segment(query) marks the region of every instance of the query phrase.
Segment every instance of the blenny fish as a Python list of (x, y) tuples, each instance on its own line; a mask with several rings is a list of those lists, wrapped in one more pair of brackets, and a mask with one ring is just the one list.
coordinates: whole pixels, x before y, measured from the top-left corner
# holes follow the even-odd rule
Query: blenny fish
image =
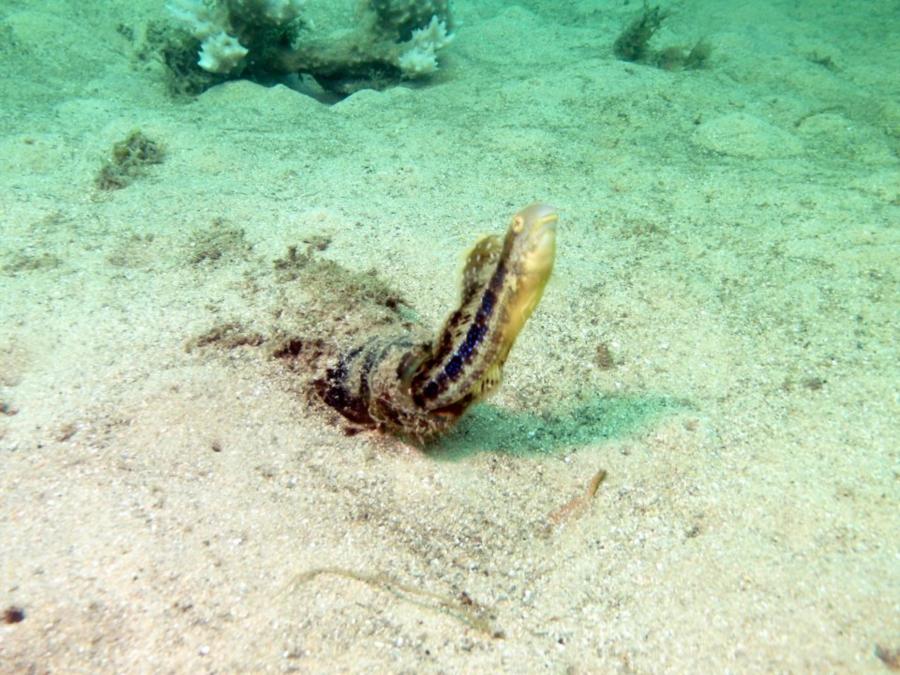
[(504, 236), (491, 235), (479, 240), (469, 254), (463, 271), (461, 301), (433, 340), (419, 327), (403, 334), (375, 335), (343, 354), (314, 385), (320, 399), (357, 425), (424, 440), (449, 430), (472, 404), (487, 396), (500, 385), (504, 365), (515, 340), (539, 302), (554, 265), (557, 213), (553, 207), (537, 202), (515, 213)]

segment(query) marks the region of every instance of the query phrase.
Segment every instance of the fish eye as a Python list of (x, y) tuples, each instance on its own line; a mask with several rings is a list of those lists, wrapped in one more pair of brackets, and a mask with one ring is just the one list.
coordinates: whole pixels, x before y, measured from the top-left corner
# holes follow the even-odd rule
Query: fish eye
[(516, 235), (522, 232), (525, 224), (523, 216), (516, 216), (513, 220), (513, 222), (511, 226), (512, 230)]

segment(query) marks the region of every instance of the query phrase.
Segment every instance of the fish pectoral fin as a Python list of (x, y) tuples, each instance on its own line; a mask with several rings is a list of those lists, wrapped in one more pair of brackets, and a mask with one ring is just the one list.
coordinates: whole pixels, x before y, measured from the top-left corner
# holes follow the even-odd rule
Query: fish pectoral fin
[(483, 398), (491, 394), (500, 384), (502, 380), (502, 363), (494, 363), (488, 370), (481, 379), (474, 384), (471, 391), (472, 397), (476, 400)]

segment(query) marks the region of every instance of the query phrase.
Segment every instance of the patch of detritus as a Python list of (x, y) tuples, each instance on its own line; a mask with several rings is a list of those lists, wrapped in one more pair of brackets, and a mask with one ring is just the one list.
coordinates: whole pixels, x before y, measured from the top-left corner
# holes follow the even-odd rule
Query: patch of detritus
[(252, 251), (252, 247), (246, 239), (244, 230), (230, 225), (222, 218), (216, 218), (210, 227), (192, 234), (189, 244), (190, 253), (188, 257), (189, 264), (200, 265), (204, 263), (214, 263), (232, 257), (245, 257)]
[(150, 267), (157, 257), (159, 245), (154, 233), (140, 233), (134, 232), (122, 238), (117, 239), (113, 242), (110, 250), (106, 257), (106, 261), (113, 267), (137, 269)]
[(608, 343), (604, 341), (597, 344), (594, 361), (595, 365), (602, 370), (610, 370), (615, 368), (618, 364)]
[[(10, 276), (57, 269), (63, 266), (66, 257), (47, 250), (61, 237), (68, 239), (71, 230), (75, 229), (71, 218), (62, 211), (54, 209), (28, 226), (25, 246), (17, 250), (9, 250), (0, 264), (0, 272)], [(12, 249), (11, 242), (3, 241), (10, 244), (9, 249)], [(67, 245), (66, 252), (71, 247)]]
[(504, 632), (493, 623), (495, 617), (490, 610), (474, 600), (464, 590), (456, 597), (446, 596), (397, 581), (385, 573), (367, 574), (337, 567), (321, 567), (299, 574), (291, 583), (288, 589), (292, 591), (322, 575), (331, 575), (366, 584), (391, 594), (403, 601), (447, 616), (491, 638), (505, 638)]
[(614, 42), (613, 49), (615, 56), (621, 60), (651, 65), (666, 70), (693, 70), (703, 68), (707, 65), (711, 52), (711, 45), (701, 38), (690, 48), (672, 45), (658, 50), (651, 48), (650, 41), (670, 13), (657, 6), (644, 5), (642, 12), (628, 24)]
[(782, 384), (782, 390), (786, 392), (792, 392), (797, 386), (810, 391), (819, 391), (827, 384), (827, 380), (817, 375), (807, 375), (796, 381), (790, 378), (786, 378)]
[(324, 334), (331, 334), (334, 328), (338, 328), (340, 333), (352, 332), (358, 335), (368, 332), (362, 322), (371, 321), (370, 326), (402, 326), (409, 323), (411, 313), (400, 311), (410, 305), (379, 278), (375, 270), (364, 272), (351, 271), (332, 261), (318, 257), (317, 253), (326, 249), (329, 244), (329, 239), (315, 236), (305, 240), (303, 250), (298, 246), (289, 246), (284, 257), (274, 260), (275, 279), (280, 284), (291, 284), (298, 288), (304, 289), (307, 301), (304, 311), (307, 320), (303, 322), (306, 327), (312, 322), (318, 324), (322, 319), (335, 321), (338, 325), (328, 327)]
[[(355, 272), (320, 256), (331, 241), (325, 236), (311, 236), (298, 245), (289, 245), (284, 255), (273, 262), (271, 281), (273, 288), (274, 303), (260, 321), (225, 320), (215, 324), (187, 341), (184, 348), (190, 352), (202, 349), (230, 350), (248, 347), (262, 347), (266, 355), (274, 359), (290, 383), (290, 390), (300, 392), (306, 401), (349, 432), (356, 431), (343, 424), (344, 420), (313, 394), (312, 382), (324, 374), (326, 366), (341, 353), (359, 342), (361, 336), (409, 331), (417, 322), (407, 302), (380, 279), (374, 271)], [(243, 234), (226, 229), (222, 236), (212, 236), (198, 240), (191, 260), (197, 264), (216, 259), (220, 251), (243, 250)]]
[(63, 260), (52, 253), (44, 252), (38, 252), (20, 251), (8, 256), (0, 268), (5, 275), (15, 276), (22, 273), (51, 270), (61, 267)]
[(185, 346), (185, 350), (189, 353), (197, 349), (213, 345), (226, 350), (247, 346), (256, 347), (262, 345), (265, 341), (264, 336), (258, 332), (246, 329), (240, 322), (226, 322), (215, 326), (188, 341)]
[(139, 130), (133, 130), (125, 139), (114, 144), (110, 156), (102, 165), (95, 179), (95, 184), (99, 189), (108, 191), (122, 189), (131, 184), (135, 179), (144, 175), (148, 166), (161, 163), (165, 154), (163, 146), (158, 142), (149, 138)]

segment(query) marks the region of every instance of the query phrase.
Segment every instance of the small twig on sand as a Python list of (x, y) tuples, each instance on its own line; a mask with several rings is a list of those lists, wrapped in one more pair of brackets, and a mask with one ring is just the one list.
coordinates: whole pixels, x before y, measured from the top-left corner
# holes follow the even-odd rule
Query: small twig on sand
[(546, 537), (567, 524), (567, 523), (580, 517), (587, 511), (600, 486), (605, 480), (608, 472), (604, 469), (600, 469), (591, 479), (585, 492), (574, 497), (567, 502), (550, 513), (546, 520), (543, 533)]
[(488, 608), (478, 605), (465, 591), (461, 593), (458, 600), (396, 581), (384, 573), (366, 574), (338, 567), (322, 567), (299, 574), (291, 583), (288, 589), (293, 590), (323, 574), (329, 574), (361, 582), (390, 593), (403, 601), (444, 614), (492, 638), (504, 638), (504, 632), (491, 624)]

